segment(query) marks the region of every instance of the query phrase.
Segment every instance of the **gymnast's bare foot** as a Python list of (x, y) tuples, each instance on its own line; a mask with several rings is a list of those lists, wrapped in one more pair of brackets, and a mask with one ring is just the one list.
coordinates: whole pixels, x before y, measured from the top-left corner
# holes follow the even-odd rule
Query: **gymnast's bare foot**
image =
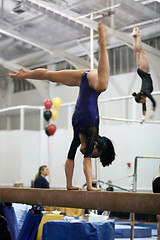
[(25, 72), (24, 68), (21, 68), (17, 73), (13, 74), (14, 73), (9, 73), (10, 78), (25, 78), (26, 70)]
[(100, 191), (102, 190), (97, 188), (91, 187), (86, 189), (89, 191)]
[(69, 186), (71, 187), (67, 187), (67, 190), (82, 190), (78, 187), (77, 187)]
[(98, 27), (99, 37), (98, 42), (100, 46), (105, 46), (106, 48), (106, 43), (107, 31), (106, 26), (101, 22), (98, 23)]
[(139, 27), (134, 27), (133, 30), (132, 35), (135, 39), (138, 35), (140, 35)]

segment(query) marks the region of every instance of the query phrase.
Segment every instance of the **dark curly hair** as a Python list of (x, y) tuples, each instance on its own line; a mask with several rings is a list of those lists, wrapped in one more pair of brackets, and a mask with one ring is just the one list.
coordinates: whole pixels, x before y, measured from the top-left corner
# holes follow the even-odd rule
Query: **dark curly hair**
[(97, 149), (101, 152), (100, 159), (101, 164), (102, 162), (103, 167), (108, 166), (115, 160), (115, 154), (114, 147), (111, 140), (109, 138), (103, 137), (102, 137), (98, 135), (96, 138), (96, 140), (98, 144)]
[(135, 97), (135, 101), (138, 103), (140, 103), (141, 97), (141, 96), (145, 95), (144, 94), (140, 92), (139, 93), (133, 92), (135, 93), (131, 93), (133, 94), (131, 95)]

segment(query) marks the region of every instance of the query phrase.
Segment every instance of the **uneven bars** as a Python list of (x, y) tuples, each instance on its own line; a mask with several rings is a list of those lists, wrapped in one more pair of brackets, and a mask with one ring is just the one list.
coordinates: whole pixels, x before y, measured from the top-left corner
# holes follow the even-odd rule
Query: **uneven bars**
[[(22, 108), (35, 109), (44, 109), (44, 106), (38, 106), (22, 105), (18, 105), (20, 106), (15, 106), (6, 108), (0, 109), (0, 112), (11, 111), (9, 110), (14, 110)], [(116, 97), (104, 99), (99, 100), (100, 103), (112, 101), (122, 100), (134, 98), (133, 97), (132, 95), (127, 95), (129, 96)], [(71, 105), (75, 105), (76, 102), (70, 102), (68, 103), (62, 103), (61, 107), (65, 106), (64, 107)], [(160, 91), (156, 91), (158, 92), (152, 92), (152, 95), (159, 95), (160, 93)]]
[(99, 180), (95, 180), (94, 182), (96, 182), (104, 184), (109, 185), (114, 187), (128, 192), (132, 192), (132, 190), (129, 190), (127, 189), (113, 184)]
[(145, 158), (156, 159), (160, 159), (160, 156), (136, 156), (136, 158)]
[(138, 158), (145, 159), (160, 159), (160, 156), (137, 156), (135, 157), (134, 166), (134, 173), (133, 178), (134, 176), (133, 181), (133, 192), (136, 192), (137, 190), (137, 162)]
[[(103, 117), (99, 117), (104, 120), (120, 121), (126, 122), (141, 123), (141, 124), (143, 123), (139, 120), (128, 119), (118, 118)], [(143, 124), (145, 123), (160, 124), (160, 121), (144, 121)]]
[(17, 188), (11, 187), (13, 188), (0, 188), (0, 201), (8, 203), (23, 203), (33, 205), (41, 205), (61, 207), (77, 208), (86, 209), (105, 210), (122, 212), (145, 213), (156, 214), (160, 214), (160, 194), (156, 193), (145, 193), (123, 192), (96, 191), (64, 190), (41, 189), (33, 188)]
[[(99, 100), (100, 103), (114, 101), (122, 100), (129, 99), (133, 99), (135, 98), (131, 95), (126, 96), (116, 97), (104, 99)], [(159, 95), (160, 93), (160, 91), (156, 91), (158, 92), (152, 92), (152, 95)]]
[[(136, 192), (137, 190), (137, 162), (138, 158), (143, 159), (160, 159), (160, 156), (136, 156), (135, 158), (134, 167), (133, 182), (133, 192)], [(133, 223), (132, 224), (133, 227), (131, 229), (131, 239), (133, 239), (134, 231), (134, 223), (135, 215), (134, 211), (131, 215), (131, 219)]]

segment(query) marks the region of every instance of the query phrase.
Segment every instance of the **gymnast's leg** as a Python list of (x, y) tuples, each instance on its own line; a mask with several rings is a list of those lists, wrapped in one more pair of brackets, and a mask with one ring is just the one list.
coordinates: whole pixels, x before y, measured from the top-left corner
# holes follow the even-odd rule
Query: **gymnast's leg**
[(75, 187), (72, 185), (72, 181), (74, 169), (74, 160), (68, 159), (68, 157), (65, 163), (65, 167), (66, 181), (66, 186), (68, 190), (79, 190), (79, 187)]
[(106, 90), (108, 86), (109, 74), (109, 61), (107, 49), (107, 30), (105, 25), (101, 22), (100, 21), (98, 25), (99, 39), (98, 41), (100, 49), (100, 54), (98, 66), (98, 69), (91, 71), (87, 74), (87, 76), (90, 86), (94, 89), (99, 92), (102, 92)]
[(61, 83), (68, 86), (80, 86), (81, 78), (83, 73), (89, 69), (77, 70), (67, 70), (57, 71), (53, 71), (46, 69), (41, 69), (43, 68), (33, 70), (31, 71), (27, 71), (23, 68), (21, 68), (17, 73), (13, 74), (14, 73), (9, 73), (9, 75), (11, 78), (22, 79), (27, 79), (48, 80), (54, 82)]
[(139, 68), (143, 71), (147, 73), (149, 73), (149, 64), (148, 59), (142, 47), (140, 32), (138, 27), (135, 27), (133, 30), (133, 35), (132, 33), (133, 39), (133, 48), (136, 55), (136, 62), (137, 68)]
[(100, 47), (100, 54), (98, 66), (98, 80), (102, 85), (103, 81), (106, 85), (106, 89), (108, 85), (109, 75), (109, 60), (107, 48), (107, 30), (105, 25), (101, 22), (100, 22), (98, 26), (99, 36), (98, 42)]

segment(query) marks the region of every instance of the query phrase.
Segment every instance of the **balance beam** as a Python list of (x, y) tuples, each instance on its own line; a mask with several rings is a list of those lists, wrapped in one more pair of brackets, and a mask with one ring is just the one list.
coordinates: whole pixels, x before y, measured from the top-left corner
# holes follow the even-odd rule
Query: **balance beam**
[(33, 205), (42, 205), (59, 207), (78, 208), (86, 209), (105, 210), (115, 211), (122, 212), (142, 213), (149, 214), (160, 214), (160, 194), (154, 193), (117, 192), (100, 191), (100, 192), (95, 191), (61, 190), (44, 189), (26, 188), (15, 188), (17, 187), (8, 188), (2, 187), (4, 188), (0, 188), (0, 201), (10, 203), (23, 203)]

